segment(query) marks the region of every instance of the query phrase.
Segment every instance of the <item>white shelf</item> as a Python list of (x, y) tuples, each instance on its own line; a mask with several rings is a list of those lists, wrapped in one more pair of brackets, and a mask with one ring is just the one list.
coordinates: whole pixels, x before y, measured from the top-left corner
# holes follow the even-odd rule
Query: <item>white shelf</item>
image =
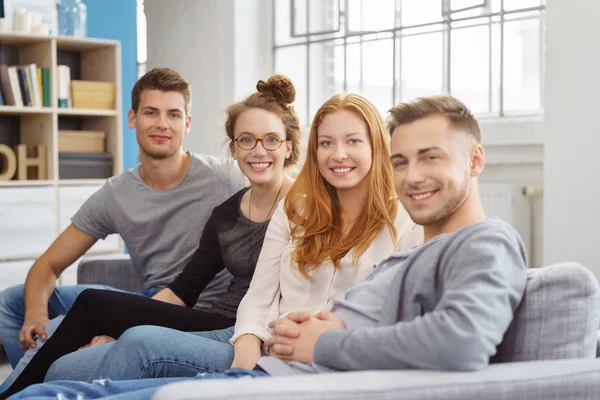
[(117, 115), (117, 110), (91, 109), (87, 109), (65, 108), (58, 108), (57, 112), (59, 116), (97, 116), (112, 117)]
[(83, 50), (96, 49), (101, 47), (114, 46), (119, 46), (120, 42), (115, 40), (91, 38), (83, 38), (70, 36), (56, 35), (39, 35), (14, 32), (4, 32), (0, 34), (0, 45), (5, 45), (20, 46), (32, 44), (36, 44), (42, 42), (48, 42), (52, 40), (56, 41), (58, 50)]
[(25, 115), (48, 115), (52, 114), (55, 110), (50, 107), (26, 107), (4, 106), (0, 106), (0, 115), (10, 115), (14, 116)]
[(56, 113), (60, 116), (80, 116), (85, 117), (87, 116), (92, 117), (96, 116), (103, 117), (113, 117), (117, 116), (117, 110), (93, 109), (62, 108), (44, 107), (26, 107), (4, 106), (0, 106), (0, 115), (18, 116), (21, 115), (49, 115)]
[(7, 32), (3, 33), (0, 33), (0, 45), (23, 46), (23, 45), (36, 44), (42, 42), (47, 42), (51, 41), (53, 37), (49, 35), (40, 35), (28, 34), (13, 32)]
[(53, 180), (9, 180), (7, 181), (0, 181), (0, 187), (25, 187), (46, 186), (52, 186), (57, 182)]

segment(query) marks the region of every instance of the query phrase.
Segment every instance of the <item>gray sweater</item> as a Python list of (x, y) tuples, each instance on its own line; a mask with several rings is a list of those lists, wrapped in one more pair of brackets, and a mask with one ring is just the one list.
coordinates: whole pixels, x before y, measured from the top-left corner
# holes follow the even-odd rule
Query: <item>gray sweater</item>
[(395, 254), (375, 266), (373, 273), (362, 283), (347, 292), (345, 299), (336, 301), (331, 310), (345, 322), (347, 330), (334, 329), (326, 332), (319, 338), (315, 351), (316, 363), (310, 365), (293, 362), (287, 365), (272, 357), (263, 357), (258, 364), (271, 375), (284, 375), (308, 372), (397, 369), (412, 369), (475, 370), (487, 366), (511, 321), (525, 289), (527, 261), (525, 248), (519, 235), (508, 223), (492, 218), (462, 228), (455, 232), (438, 236), (418, 248)]

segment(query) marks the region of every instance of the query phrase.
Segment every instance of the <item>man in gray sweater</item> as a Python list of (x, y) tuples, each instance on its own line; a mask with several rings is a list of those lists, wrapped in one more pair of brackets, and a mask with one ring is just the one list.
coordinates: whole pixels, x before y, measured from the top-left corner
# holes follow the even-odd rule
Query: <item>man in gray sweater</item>
[(347, 292), (345, 298), (336, 302), (330, 312), (323, 312), (316, 316), (298, 313), (272, 323), (273, 335), (265, 344), (271, 348), (271, 357), (265, 357), (257, 364), (269, 374), (276, 375), (337, 370), (407, 369), (477, 370), (487, 366), (511, 321), (525, 289), (527, 261), (525, 248), (519, 234), (508, 224), (498, 219), (486, 218), (479, 196), (477, 182), (485, 163), (478, 122), (464, 105), (452, 96), (434, 96), (402, 104), (391, 109), (390, 129), (392, 157), (397, 195), (413, 220), (424, 227), (425, 245), (394, 255), (377, 265), (367, 280)]
[(82, 393), (89, 399), (125, 393), (128, 399), (149, 399), (160, 385), (181, 380), (273, 376), (337, 371), (399, 369), (477, 370), (487, 366), (511, 321), (525, 289), (527, 264), (524, 245), (518, 233), (508, 224), (498, 219), (486, 218), (479, 196), (477, 180), (484, 167), (485, 161), (478, 122), (461, 102), (449, 95), (423, 98), (392, 108), (390, 126), (392, 157), (397, 195), (413, 220), (424, 226), (425, 244), (392, 256), (376, 265), (368, 278), (347, 292), (345, 298), (335, 300), (331, 312), (322, 312), (315, 316), (297, 312), (272, 323), (273, 335), (265, 344), (270, 348), (270, 356), (261, 358), (254, 370), (231, 369), (222, 373), (202, 374), (194, 378), (167, 378), (94, 384), (74, 382), (62, 382), (33, 386), (20, 393), (21, 397), (59, 392), (67, 398)]

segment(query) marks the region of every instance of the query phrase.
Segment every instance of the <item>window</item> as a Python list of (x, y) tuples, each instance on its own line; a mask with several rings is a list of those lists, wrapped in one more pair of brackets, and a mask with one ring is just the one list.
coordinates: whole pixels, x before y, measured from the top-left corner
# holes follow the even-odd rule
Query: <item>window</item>
[(396, 103), (431, 94), (450, 93), (461, 99), (480, 117), (497, 117), (540, 114), (542, 109), (543, 35), (545, 0), (275, 0), (274, 5), (274, 71), (289, 76), (297, 87), (296, 108), (303, 123), (309, 123), (319, 106), (333, 94), (341, 92), (359, 93), (370, 99), (384, 114)]
[(146, 73), (147, 67), (147, 33), (146, 18), (144, 10), (144, 0), (137, 0), (136, 4), (136, 8), (137, 44), (136, 43), (137, 51), (137, 77), (139, 78)]

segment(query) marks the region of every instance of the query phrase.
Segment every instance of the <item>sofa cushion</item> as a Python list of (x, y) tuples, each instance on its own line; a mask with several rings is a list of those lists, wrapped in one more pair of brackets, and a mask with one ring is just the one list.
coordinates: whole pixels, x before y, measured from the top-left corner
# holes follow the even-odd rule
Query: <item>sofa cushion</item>
[(191, 378), (159, 388), (152, 400), (352, 400), (494, 400), (504, 400), (525, 399), (530, 400), (597, 399), (600, 391), (600, 360), (579, 360), (550, 361), (496, 364), (475, 372), (455, 372), (423, 370), (377, 371), (351, 372), (256, 378), (241, 378), (233, 380), (203, 380)]
[(600, 293), (597, 279), (588, 269), (576, 263), (562, 263), (528, 270), (528, 278), (524, 296), (506, 333), (491, 362), (503, 362), (581, 358), (595, 358), (598, 326), (600, 322)]

